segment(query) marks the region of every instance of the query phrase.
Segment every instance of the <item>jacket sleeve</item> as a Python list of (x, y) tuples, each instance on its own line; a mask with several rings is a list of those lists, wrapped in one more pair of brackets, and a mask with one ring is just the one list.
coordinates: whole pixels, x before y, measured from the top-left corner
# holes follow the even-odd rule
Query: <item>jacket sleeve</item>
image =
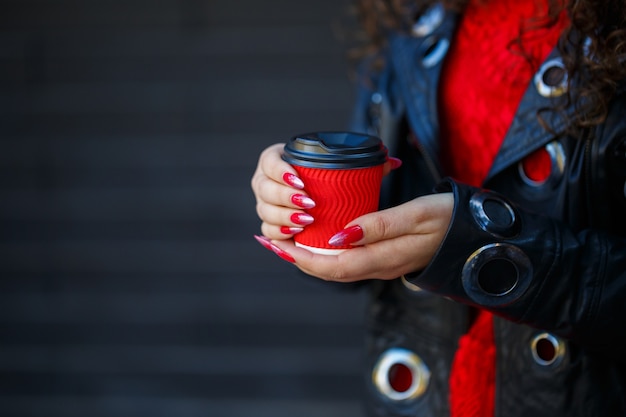
[(452, 191), (455, 198), (455, 205), (449, 230), (435, 257), (424, 270), (406, 277), (412, 284), (463, 303), (486, 309), (509, 320), (553, 332), (586, 348), (621, 358), (626, 348), (626, 238), (595, 230), (584, 230), (576, 234), (565, 224), (545, 216), (522, 210), (497, 193), (447, 180), (438, 187), (438, 191)]

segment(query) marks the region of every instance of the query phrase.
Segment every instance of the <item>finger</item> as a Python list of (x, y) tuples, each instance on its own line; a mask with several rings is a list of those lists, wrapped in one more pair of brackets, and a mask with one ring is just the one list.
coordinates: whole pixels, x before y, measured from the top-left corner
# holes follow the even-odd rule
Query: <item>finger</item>
[(275, 225), (263, 222), (261, 226), (261, 231), (263, 235), (271, 239), (278, 240), (282, 240), (294, 238), (293, 237), (304, 230), (304, 226), (297, 226)]
[(379, 251), (366, 247), (361, 247), (347, 250), (338, 255), (326, 255), (316, 254), (304, 249), (295, 246), (291, 240), (277, 240), (272, 242), (293, 259), (299, 269), (308, 274), (327, 281), (344, 282), (351, 282), (370, 279), (388, 279), (397, 278), (399, 269), (390, 264), (390, 259), (387, 252), (393, 249)]
[(341, 231), (331, 238), (334, 244), (338, 246), (351, 244), (356, 245), (364, 245), (412, 234), (423, 234), (437, 232), (442, 228), (446, 230), (450, 221), (453, 205), (453, 198), (451, 193), (444, 193), (425, 196), (415, 199), (401, 205), (384, 210), (364, 215), (352, 221)]
[(286, 207), (305, 209), (309, 209), (315, 207), (315, 202), (308, 196), (306, 192), (300, 190), (296, 190), (292, 187), (276, 182), (268, 177), (264, 177), (259, 179), (256, 185), (256, 198), (266, 203)]
[(280, 143), (266, 148), (262, 153), (259, 159), (259, 167), (267, 177), (278, 183), (282, 183), (297, 189), (303, 189), (304, 185), (293, 167), (282, 159), (284, 144)]
[(269, 204), (261, 200), (259, 200), (256, 207), (258, 216), (262, 221), (272, 225), (281, 226), (294, 226), (301, 227), (306, 226), (314, 222), (314, 218), (309, 214), (303, 211), (285, 207)]
[(261, 154), (258, 161), (257, 166), (251, 180), (251, 187), (258, 200), (260, 196), (261, 188), (265, 182), (270, 181), (300, 190), (303, 189), (304, 185), (297, 175), (297, 173), (293, 167), (281, 159), (284, 144), (275, 144), (265, 149)]
[(408, 235), (395, 239), (388, 240), (346, 250), (338, 255), (319, 255), (300, 248), (295, 247), (291, 241), (274, 241), (278, 246), (294, 260), (299, 269), (308, 274), (328, 281), (345, 282), (350, 282), (373, 279), (393, 279), (410, 272), (423, 269), (428, 265), (440, 243), (440, 236), (434, 235)]
[(329, 239), (329, 244), (334, 246), (357, 245), (364, 245), (400, 237), (400, 236), (413, 233), (415, 226), (413, 222), (414, 218), (410, 217), (403, 213), (408, 211), (399, 206), (393, 208), (377, 212), (367, 214), (359, 217), (348, 224), (343, 230), (339, 231)]

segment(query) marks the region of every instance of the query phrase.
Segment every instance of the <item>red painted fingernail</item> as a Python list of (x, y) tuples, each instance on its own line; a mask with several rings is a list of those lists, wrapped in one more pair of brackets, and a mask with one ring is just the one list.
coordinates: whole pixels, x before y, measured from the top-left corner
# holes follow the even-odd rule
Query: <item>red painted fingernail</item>
[(302, 232), (304, 229), (301, 227), (295, 227), (285, 226), (281, 226), (280, 230), (282, 234), (291, 235), (296, 234)]
[(315, 202), (310, 198), (304, 195), (300, 194), (292, 194), (291, 199), (292, 203), (301, 208), (302, 208), (306, 209), (315, 207)]
[(362, 239), (364, 235), (361, 227), (357, 225), (345, 229), (337, 233), (329, 239), (329, 244), (333, 246), (340, 246), (349, 245)]
[(313, 223), (314, 219), (312, 216), (306, 213), (295, 213), (290, 216), (290, 219), (293, 223), (304, 226)]
[(274, 252), (277, 255), (284, 260), (291, 263), (295, 263), (296, 262), (294, 258), (288, 253), (275, 245), (272, 244), (271, 248)]
[(270, 240), (264, 236), (254, 235), (254, 238), (264, 247), (269, 250), (273, 250), (272, 248), (272, 244)]
[(286, 172), (288, 173), (284, 173), (282, 177), (286, 184), (298, 189), (304, 189), (304, 184), (300, 178), (299, 179), (296, 175)]
[(390, 163), (390, 167), (393, 171), (394, 170), (402, 166), (402, 160), (399, 159), (394, 157), (388, 157), (388, 159)]
[(295, 263), (295, 259), (289, 254), (272, 243), (269, 239), (264, 236), (254, 235), (254, 237), (262, 246), (278, 255), (282, 259), (291, 263)]

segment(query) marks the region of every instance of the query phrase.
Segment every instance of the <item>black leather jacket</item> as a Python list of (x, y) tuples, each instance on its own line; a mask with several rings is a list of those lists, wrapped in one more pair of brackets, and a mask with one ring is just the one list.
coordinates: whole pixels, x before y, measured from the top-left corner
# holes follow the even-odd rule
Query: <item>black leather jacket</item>
[[(551, 107), (562, 91), (560, 85), (546, 85), (541, 76), (544, 69), (561, 65), (555, 50), (527, 90), (502, 147), (481, 190), (442, 177), (437, 158), (438, 150), (437, 87), (442, 62), (458, 18), (436, 6), (415, 24), (412, 36), (399, 34), (391, 37), (385, 69), (360, 90), (353, 129), (377, 133), (386, 141), (392, 155), (400, 156), (405, 164), (388, 178), (383, 197), (384, 205), (394, 205), (423, 194), (442, 190), (454, 192), (455, 204), (451, 225), (439, 250), (426, 269), (392, 281), (372, 281), (368, 320), (369, 332), (367, 350), (368, 413), (374, 416), (448, 416), (448, 375), (459, 337), (468, 329), (472, 306), (493, 311), (497, 358), (495, 411), (497, 417), (582, 416), (626, 416), (626, 193), (626, 97), (620, 93), (612, 105), (608, 119), (587, 138), (549, 132), (540, 126), (535, 114), (538, 108)], [(552, 171), (548, 179), (538, 184), (525, 176), (520, 162), (525, 156), (544, 146), (552, 158)], [(395, 390), (388, 377), (399, 363), (412, 371), (412, 384)], [(554, 132), (563, 132), (564, 118), (555, 112), (548, 119)]]

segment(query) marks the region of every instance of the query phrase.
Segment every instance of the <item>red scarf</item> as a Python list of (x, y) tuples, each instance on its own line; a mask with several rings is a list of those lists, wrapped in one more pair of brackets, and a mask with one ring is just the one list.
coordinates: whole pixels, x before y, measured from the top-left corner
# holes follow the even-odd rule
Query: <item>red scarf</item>
[[(442, 133), (442, 163), (448, 174), (468, 184), (480, 186), (486, 177), (529, 82), (541, 63), (553, 49), (563, 28), (568, 24), (566, 13), (562, 13), (558, 23), (549, 29), (535, 29), (525, 32), (523, 39), (524, 51), (534, 59), (531, 65), (515, 43), (521, 28), (530, 25), (528, 17), (545, 15), (548, 6), (532, 0), (494, 0), (484, 1), (470, 0), (447, 57), (442, 76), (440, 95), (440, 114)], [(480, 309), (469, 331), (460, 338), (450, 377), (450, 404), (452, 417), (493, 417), (494, 411), (496, 350), (493, 335), (493, 318), (491, 314)], [(551, 167), (543, 152), (536, 152), (524, 162), (530, 178), (545, 178)]]

